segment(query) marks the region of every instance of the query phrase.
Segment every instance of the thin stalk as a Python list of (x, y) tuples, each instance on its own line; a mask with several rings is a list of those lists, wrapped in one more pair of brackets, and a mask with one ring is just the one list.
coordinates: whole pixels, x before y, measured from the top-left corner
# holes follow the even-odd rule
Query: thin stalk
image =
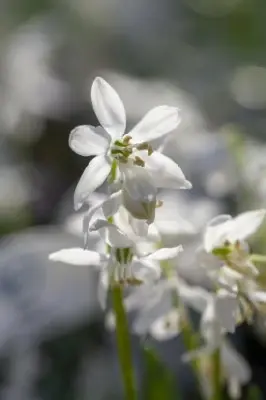
[[(130, 337), (126, 312), (124, 307), (123, 296), (123, 289), (120, 285), (113, 282), (110, 286), (112, 297), (113, 310), (115, 315), (116, 323), (116, 336), (118, 352), (118, 355), (125, 393), (125, 400), (137, 400), (136, 386), (134, 376), (132, 355), (131, 348)], [(114, 159), (111, 169), (109, 177), (109, 184), (115, 182), (116, 178), (117, 167), (117, 163)], [(113, 216), (107, 219), (109, 223), (113, 223)], [(110, 253), (111, 249), (109, 245), (107, 245), (107, 252)]]
[(117, 341), (118, 353), (123, 380), (126, 400), (136, 400), (137, 398), (135, 381), (134, 377), (132, 357), (131, 348), (130, 337), (128, 328), (128, 324), (126, 314), (123, 302), (123, 293), (121, 285), (114, 285), (111, 289), (113, 302), (113, 307), (116, 319), (116, 337)]
[[(199, 348), (200, 344), (199, 340), (197, 338), (193, 328), (188, 314), (184, 307), (180, 305), (181, 310), (182, 326), (182, 334), (184, 343), (186, 348), (189, 352), (193, 351), (198, 348)], [(200, 384), (200, 377), (201, 373), (199, 360), (197, 358), (191, 360), (191, 366)]]
[(250, 257), (250, 261), (259, 263), (266, 263), (266, 255), (254, 254), (253, 253)]
[(211, 369), (212, 377), (211, 381), (212, 387), (212, 391), (211, 400), (222, 400), (221, 376), (221, 360), (220, 349), (216, 349), (218, 350), (215, 350), (211, 357), (212, 366), (211, 364), (212, 371)]
[[(196, 349), (201, 345), (194, 331), (190, 318), (186, 309), (174, 288), (171, 293), (172, 306), (177, 309), (177, 311), (180, 315), (182, 328), (180, 333), (181, 333), (186, 350), (190, 352)], [(198, 359), (192, 359), (190, 362), (193, 371), (198, 384), (198, 388), (201, 392), (201, 373), (200, 364)], [(172, 274), (171, 266), (170, 266), (168, 261), (162, 261), (161, 264), (162, 270), (164, 275), (170, 279)]]

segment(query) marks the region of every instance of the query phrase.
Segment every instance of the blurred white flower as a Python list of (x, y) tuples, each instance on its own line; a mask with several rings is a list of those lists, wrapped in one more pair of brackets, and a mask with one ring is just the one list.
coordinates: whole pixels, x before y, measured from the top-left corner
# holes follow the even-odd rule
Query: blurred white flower
[[(205, 297), (206, 297), (205, 290), (197, 286), (191, 286), (181, 279), (177, 278), (163, 279), (159, 281), (144, 285), (134, 289), (125, 299), (124, 302), (127, 312), (135, 311), (133, 323), (133, 329), (137, 334), (145, 336), (148, 333), (158, 340), (166, 340), (179, 334), (183, 324), (179, 324), (181, 310), (178, 306), (173, 309), (172, 298), (173, 294), (177, 295), (181, 302), (188, 306), (192, 304), (200, 311), (204, 308), (206, 302)], [(106, 324), (110, 329), (114, 328), (115, 321), (112, 312), (109, 312), (106, 318)]]
[(37, 18), (30, 21), (11, 35), (6, 43), (5, 53), (3, 59), (2, 70), (3, 90), (3, 103), (1, 109), (1, 115), (4, 128), (9, 132), (15, 134), (19, 134), (23, 131), (25, 137), (25, 130), (17, 129), (19, 124), (25, 121), (34, 125), (32, 131), (26, 130), (35, 136), (39, 131), (37, 123), (40, 116), (55, 115), (55, 112), (60, 113), (67, 97), (68, 91), (67, 84), (59, 79), (53, 72), (50, 63), (51, 57), (57, 41), (55, 30), (51, 36), (51, 21), (47, 18)]
[[(233, 218), (229, 215), (221, 215), (210, 221), (204, 232), (203, 245), (204, 250), (200, 253), (202, 259), (202, 263), (210, 272), (214, 278), (218, 278), (219, 283), (223, 281), (230, 286), (231, 280), (241, 281), (243, 279), (254, 279), (258, 274), (258, 270), (250, 258), (249, 248), (246, 239), (258, 230), (264, 219), (266, 210), (262, 209), (245, 212)], [(229, 269), (233, 271), (231, 275), (227, 273)]]
[(207, 252), (212, 252), (216, 248), (223, 247), (227, 241), (231, 245), (232, 244), (243, 241), (253, 234), (258, 230), (262, 223), (265, 217), (266, 211), (265, 209), (260, 209), (242, 213), (234, 218), (228, 215), (221, 215), (215, 218), (207, 225), (206, 230), (204, 236), (204, 247)]
[[(238, 302), (236, 297), (225, 291), (215, 294), (206, 294), (205, 301), (206, 299), (206, 304), (202, 314), (200, 325), (200, 332), (205, 342), (203, 346), (200, 348), (185, 354), (183, 359), (187, 361), (200, 356), (213, 354), (212, 353), (216, 350), (222, 347), (226, 332), (234, 332), (238, 321), (237, 319), (238, 311)], [(192, 302), (190, 305), (198, 310), (199, 305)]]
[(161, 240), (166, 243), (175, 242), (181, 238), (190, 238), (195, 237), (196, 234), (200, 232), (207, 222), (219, 212), (219, 205), (206, 197), (196, 197), (190, 196), (190, 192), (179, 192), (172, 190), (162, 190), (158, 196), (162, 204), (162, 206), (156, 209), (154, 224), (161, 236)]
[(252, 375), (251, 369), (248, 364), (245, 360), (226, 339), (223, 342), (221, 349), (221, 358), (225, 380), (228, 388), (228, 392), (232, 399), (237, 399), (241, 398), (241, 386), (248, 384), (251, 379)]

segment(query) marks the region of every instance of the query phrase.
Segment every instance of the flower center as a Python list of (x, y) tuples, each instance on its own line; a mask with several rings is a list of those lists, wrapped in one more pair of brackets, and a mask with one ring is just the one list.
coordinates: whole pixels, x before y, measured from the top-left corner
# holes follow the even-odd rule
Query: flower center
[(138, 166), (145, 167), (145, 162), (138, 155), (134, 155), (134, 150), (147, 150), (149, 156), (150, 155), (151, 155), (153, 151), (151, 145), (145, 142), (138, 144), (134, 144), (130, 143), (132, 138), (130, 136), (126, 135), (121, 139), (119, 140), (115, 140), (114, 142), (111, 146), (110, 153), (113, 158), (120, 162), (125, 164), (128, 163), (129, 159), (133, 160), (133, 164)]
[(115, 248), (112, 250), (114, 259), (113, 268), (111, 272), (113, 284), (118, 284), (122, 286), (132, 285), (134, 286), (138, 286), (143, 283), (143, 282), (135, 277), (133, 272), (131, 263), (132, 263), (134, 253), (133, 252), (132, 248)]

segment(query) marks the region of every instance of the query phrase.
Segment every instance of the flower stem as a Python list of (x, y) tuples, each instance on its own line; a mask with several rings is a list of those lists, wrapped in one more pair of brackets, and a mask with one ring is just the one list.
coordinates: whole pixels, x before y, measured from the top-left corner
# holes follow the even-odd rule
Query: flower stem
[[(181, 316), (182, 320), (182, 330), (181, 335), (182, 333), (184, 343), (187, 351), (190, 352), (198, 348), (200, 344), (198, 339), (194, 331), (189, 317), (187, 311), (183, 306), (182, 308)], [(192, 359), (191, 362), (191, 366), (196, 376), (196, 378), (200, 378), (200, 373), (201, 375), (199, 360), (197, 359)]]
[(215, 350), (211, 357), (212, 366), (211, 364), (212, 372), (212, 377), (211, 381), (212, 385), (212, 393), (211, 400), (220, 400), (222, 399), (221, 376), (221, 360), (220, 349), (216, 349), (218, 350)]
[(116, 319), (116, 336), (117, 340), (118, 354), (123, 380), (125, 392), (125, 400), (137, 400), (136, 389), (134, 377), (132, 357), (130, 339), (126, 314), (124, 307), (123, 300), (123, 294), (121, 286), (117, 285), (113, 285), (111, 289), (112, 291), (113, 307)]
[(254, 254), (253, 253), (250, 257), (250, 261), (255, 262), (262, 263), (266, 263), (266, 255)]
[[(181, 322), (182, 328), (180, 332), (182, 336), (185, 349), (189, 352), (191, 352), (199, 347), (200, 343), (198, 338), (193, 328), (190, 318), (189, 314), (185, 306), (182, 302), (178, 295), (177, 291), (174, 288), (171, 292), (171, 296), (172, 306), (177, 309), (177, 311), (180, 315)], [(198, 359), (191, 359), (190, 363), (197, 382), (199, 391), (201, 392), (201, 371), (200, 364)], [(163, 273), (165, 277), (171, 279), (172, 275), (172, 269), (170, 264), (166, 261), (162, 261), (161, 266)]]

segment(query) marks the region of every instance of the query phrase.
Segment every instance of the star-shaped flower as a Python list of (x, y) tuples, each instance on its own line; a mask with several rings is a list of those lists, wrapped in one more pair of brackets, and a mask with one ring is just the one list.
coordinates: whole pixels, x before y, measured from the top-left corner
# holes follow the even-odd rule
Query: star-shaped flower
[[(104, 182), (111, 172), (113, 166), (118, 165), (119, 173), (122, 180), (128, 181), (128, 168), (136, 167), (134, 173), (136, 173), (136, 182), (130, 181), (127, 188), (132, 192), (138, 187), (137, 183), (143, 178), (146, 182), (150, 180), (150, 174), (154, 179), (154, 187), (179, 188), (191, 188), (191, 183), (187, 181), (182, 171), (174, 161), (160, 153), (153, 152), (149, 142), (162, 137), (176, 128), (180, 121), (179, 113), (177, 108), (164, 105), (153, 108), (144, 117), (129, 133), (125, 135), (126, 123), (126, 117), (123, 103), (116, 92), (104, 79), (97, 77), (92, 84), (91, 93), (92, 106), (101, 126), (96, 127), (87, 125), (77, 127), (70, 133), (69, 144), (72, 150), (83, 156), (96, 156), (89, 164), (85, 170), (77, 186), (74, 196), (74, 204), (76, 209), (80, 208), (90, 194), (94, 191)], [(145, 199), (154, 194), (153, 188), (150, 195), (149, 184), (144, 195)], [(144, 166), (147, 171), (139, 173)], [(142, 184), (141, 189), (147, 187)]]

